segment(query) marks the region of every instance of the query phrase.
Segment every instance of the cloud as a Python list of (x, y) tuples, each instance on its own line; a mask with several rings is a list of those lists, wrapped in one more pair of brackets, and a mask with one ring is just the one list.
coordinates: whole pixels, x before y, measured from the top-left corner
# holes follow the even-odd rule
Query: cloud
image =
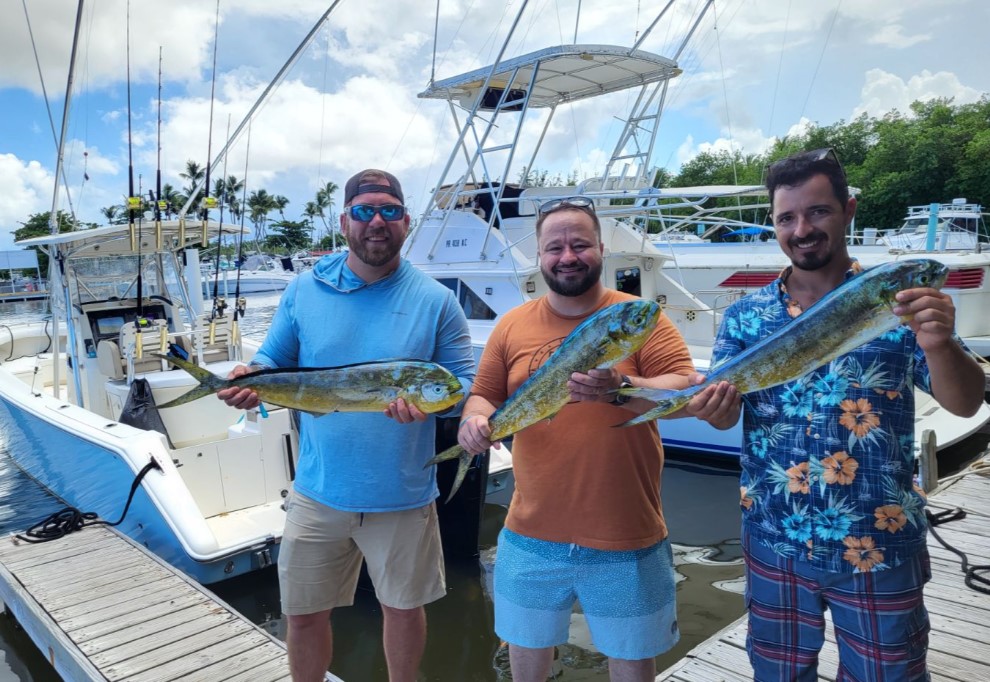
[(879, 117), (895, 109), (904, 114), (910, 115), (910, 104), (917, 100), (926, 101), (937, 98), (953, 98), (955, 105), (978, 101), (981, 95), (980, 91), (964, 85), (954, 73), (944, 72), (933, 73), (925, 70), (905, 80), (894, 74), (876, 68), (866, 71), (865, 82), (861, 90), (860, 103), (853, 111), (852, 119), (864, 113), (874, 117)]
[(0, 194), (0, 250), (13, 248), (13, 231), (20, 228), (23, 222), (31, 214), (49, 210), (51, 206), (53, 182), (51, 174), (36, 161), (26, 162), (9, 153), (0, 153), (0, 187), (5, 188)]
[(879, 30), (873, 33), (867, 38), (867, 42), (870, 44), (899, 49), (905, 49), (920, 43), (932, 40), (932, 36), (927, 34), (917, 34), (910, 36), (903, 35), (904, 27), (897, 24), (889, 24), (879, 28)]

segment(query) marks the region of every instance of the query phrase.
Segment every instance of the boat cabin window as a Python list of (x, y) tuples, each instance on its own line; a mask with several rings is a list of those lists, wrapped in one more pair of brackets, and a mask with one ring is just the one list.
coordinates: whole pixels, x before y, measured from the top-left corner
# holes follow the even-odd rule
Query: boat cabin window
[(469, 287), (463, 284), (461, 280), (453, 278), (438, 278), (438, 281), (452, 290), (457, 297), (458, 301), (465, 312), (466, 317), (470, 320), (494, 320), (497, 314)]
[(641, 271), (639, 267), (621, 268), (616, 273), (616, 290), (636, 296), (641, 296)]

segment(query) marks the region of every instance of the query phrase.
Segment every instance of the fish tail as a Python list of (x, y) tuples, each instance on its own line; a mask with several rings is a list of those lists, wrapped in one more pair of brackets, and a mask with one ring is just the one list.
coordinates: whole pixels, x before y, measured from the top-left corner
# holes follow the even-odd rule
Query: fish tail
[(458, 467), (450, 492), (444, 503), (449, 503), (462, 484), (472, 461), (473, 456), (467, 452), (464, 448), (459, 445), (454, 445), (435, 456), (427, 462), (426, 466), (433, 465), (456, 458), (459, 460)]
[(431, 465), (440, 464), (438, 463), (459, 457), (466, 452), (460, 445), (455, 445), (439, 453), (429, 460), (424, 467), (425, 468)]
[(216, 392), (227, 386), (228, 382), (218, 377), (212, 373), (192, 363), (172, 355), (153, 354), (181, 368), (195, 378), (200, 383), (190, 391), (169, 402), (158, 406), (160, 410), (188, 403)]

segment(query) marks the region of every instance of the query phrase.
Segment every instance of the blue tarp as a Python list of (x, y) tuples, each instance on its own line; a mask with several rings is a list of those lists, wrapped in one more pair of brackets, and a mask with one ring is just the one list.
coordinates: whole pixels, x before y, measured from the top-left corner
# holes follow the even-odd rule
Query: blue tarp
[(725, 236), (755, 235), (757, 235), (766, 232), (773, 232), (773, 228), (761, 226), (751, 226), (732, 231), (725, 234)]

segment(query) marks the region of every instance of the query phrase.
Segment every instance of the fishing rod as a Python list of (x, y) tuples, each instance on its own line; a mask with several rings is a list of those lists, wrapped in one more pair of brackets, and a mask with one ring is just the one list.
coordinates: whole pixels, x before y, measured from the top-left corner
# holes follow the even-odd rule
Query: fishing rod
[(242, 209), (246, 206), (247, 196), (247, 182), (250, 147), (250, 134), (251, 126), (249, 122), (248, 127), (246, 144), (244, 177), (242, 189), (242, 208), (240, 216), (240, 230), (238, 235), (237, 258), (238, 265), (235, 283), (235, 303), (231, 331), (230, 345), (233, 353), (236, 357), (231, 358), (239, 361), (241, 348), (239, 329), (239, 319), (244, 315), (246, 307), (246, 299), (240, 295), (240, 279), (241, 269), (245, 211)]
[(163, 241), (161, 215), (165, 203), (162, 199), (161, 148), (161, 125), (162, 79), (162, 49), (160, 45), (159, 53), (157, 120), (157, 146), (156, 195), (151, 198), (154, 204), (155, 226), (155, 235), (156, 251), (161, 251), (163, 247)]
[[(218, 317), (223, 317), (227, 304), (225, 298), (220, 296), (218, 291), (221, 253), (223, 238), (222, 227), (223, 215), (227, 190), (227, 159), (225, 155), (222, 177), (217, 183), (217, 194), (220, 200), (220, 207), (218, 227), (218, 236), (215, 263), (213, 295), (213, 302), (211, 310), (209, 343), (215, 343), (215, 324), (214, 320)], [(228, 115), (228, 124), (227, 133), (229, 136), (230, 118)]]
[[(215, 97), (215, 89), (218, 37), (220, 0), (217, 0), (216, 7), (214, 43), (211, 84), (211, 94), (208, 135), (207, 164), (205, 174), (205, 195), (203, 201), (201, 216), (202, 220), (202, 234), (201, 243), (204, 248), (208, 246), (208, 222), (209, 210), (216, 207), (216, 199), (210, 196), (210, 175), (212, 164), (210, 164), (212, 140), (212, 132)], [(220, 240), (218, 234), (218, 248)]]
[[(141, 234), (142, 198), (135, 194), (132, 146), (131, 82), (130, 59), (130, 3), (128, 0), (126, 14), (126, 60), (127, 94), (128, 150), (128, 180), (129, 184), (127, 201), (131, 250), (137, 250), (137, 278), (136, 282), (137, 314), (138, 321), (143, 319), (143, 255)], [(140, 337), (141, 327), (140, 323), (135, 325), (136, 337), (135, 341), (136, 357), (140, 359), (142, 346)], [(137, 214), (137, 226), (135, 226), (135, 218)]]

